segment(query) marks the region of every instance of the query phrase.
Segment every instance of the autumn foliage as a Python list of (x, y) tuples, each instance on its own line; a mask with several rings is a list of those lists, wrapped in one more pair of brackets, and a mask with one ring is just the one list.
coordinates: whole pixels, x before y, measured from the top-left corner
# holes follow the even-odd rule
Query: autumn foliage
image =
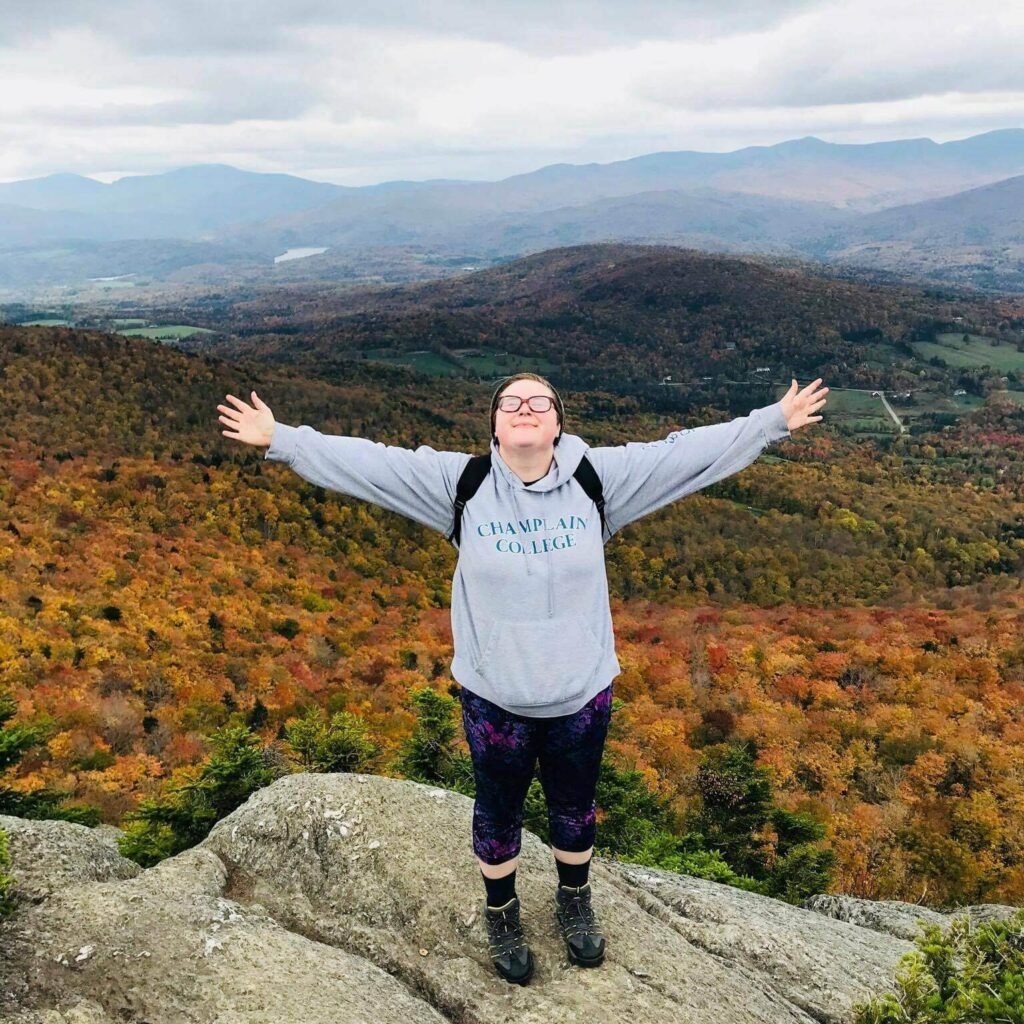
[[(481, 450), (486, 442), (486, 389), (464, 382), (426, 382), (410, 373), (362, 370), (344, 386), (148, 344), (79, 330), (0, 329), (0, 688), (12, 695), (12, 723), (43, 735), (2, 777), (12, 793), (61, 792), (108, 823), (125, 824), (179, 781), (197, 782), (222, 730), (250, 725), (268, 746), (305, 721), (310, 769), (353, 755), (393, 765), (417, 727), (408, 695), (423, 686), (443, 695), (453, 685), (448, 607), (455, 553), (443, 538), (381, 509), (315, 488), (220, 437), (214, 409), (226, 392), (258, 387), (281, 420), (398, 443)], [(1017, 437), (1019, 413), (992, 407), (948, 432), (911, 438), (900, 448), (821, 433), (787, 442), (743, 473), (623, 531), (606, 549), (621, 674), (613, 684), (621, 706), (607, 751), (618, 771), (633, 771), (678, 821), (698, 821), (706, 806), (704, 764), (730, 749), (748, 749), (771, 786), (774, 812), (761, 818), (756, 868), (770, 873), (813, 821), (822, 824), (821, 846), (834, 853), (833, 891), (943, 905), (965, 902), (1024, 902), (1024, 600), (1019, 584), (1024, 561), (1024, 463)], [(645, 409), (628, 396), (583, 392), (565, 396), (579, 421), (568, 426), (596, 444), (661, 437), (680, 420)], [(691, 425), (727, 414), (699, 407), (683, 417)]]

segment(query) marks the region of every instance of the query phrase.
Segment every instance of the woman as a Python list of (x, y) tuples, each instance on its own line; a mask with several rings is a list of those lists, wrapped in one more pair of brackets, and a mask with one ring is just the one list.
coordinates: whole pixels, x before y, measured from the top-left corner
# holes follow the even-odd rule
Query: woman
[[(451, 610), (454, 650), (451, 672), (460, 685), (463, 721), (472, 756), (477, 791), (473, 816), (473, 844), (486, 890), (485, 912), (491, 957), (501, 977), (522, 985), (533, 975), (533, 958), (522, 931), (515, 882), (524, 801), (538, 758), (559, 879), (555, 911), (572, 963), (595, 967), (603, 961), (605, 945), (591, 901), (589, 869), (595, 835), (595, 787), (610, 715), (612, 682), (618, 671), (602, 547), (623, 526), (746, 467), (770, 444), (815, 421), (826, 400), (820, 378), (798, 392), (796, 380), (781, 401), (726, 423), (673, 432), (662, 440), (591, 449), (579, 436), (564, 433), (564, 407), (553, 385), (534, 373), (520, 373), (502, 380), (491, 397), (491, 470), (462, 510)], [(265, 459), (284, 462), (309, 482), (387, 507), (448, 535), (452, 532), (458, 481), (472, 456), (421, 446), (414, 451), (354, 437), (322, 435), (311, 427), (277, 424), (268, 406), (252, 391), (252, 405), (229, 394), (220, 409), (224, 436), (267, 448)], [(603, 516), (576, 471), (589, 460), (603, 489)]]

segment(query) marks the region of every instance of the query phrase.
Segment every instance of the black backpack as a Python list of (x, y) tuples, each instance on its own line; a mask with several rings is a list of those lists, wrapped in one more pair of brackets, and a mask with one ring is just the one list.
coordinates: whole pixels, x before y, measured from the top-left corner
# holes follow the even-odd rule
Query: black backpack
[[(491, 452), (481, 455), (473, 456), (463, 471), (458, 482), (455, 502), (454, 526), (448, 541), (461, 543), (461, 522), (463, 509), (491, 470)], [(584, 455), (573, 475), (597, 506), (602, 526), (602, 538), (606, 528), (604, 510), (603, 487), (600, 479), (588, 458)]]

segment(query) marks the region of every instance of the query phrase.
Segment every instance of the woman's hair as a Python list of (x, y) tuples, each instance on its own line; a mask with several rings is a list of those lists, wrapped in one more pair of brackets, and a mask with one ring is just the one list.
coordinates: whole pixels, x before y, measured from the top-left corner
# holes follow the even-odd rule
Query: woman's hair
[(536, 381), (546, 386), (551, 392), (554, 399), (554, 406), (558, 422), (559, 432), (552, 444), (557, 445), (564, 429), (564, 406), (558, 392), (550, 382), (542, 376), (531, 372), (521, 372), (502, 379), (493, 392), (490, 405), (490, 425), (493, 440), (497, 443), (496, 428), (496, 414), (498, 410), (498, 402), (505, 389), (516, 381), (525, 379)]

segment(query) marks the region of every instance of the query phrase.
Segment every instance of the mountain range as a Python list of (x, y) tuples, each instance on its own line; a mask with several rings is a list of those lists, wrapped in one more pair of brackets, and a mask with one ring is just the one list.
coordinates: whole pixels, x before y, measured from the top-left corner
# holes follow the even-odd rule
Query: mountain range
[[(727, 153), (664, 152), (606, 164), (554, 165), (494, 182), (444, 180), (391, 182), (356, 188), (316, 182), (285, 174), (257, 174), (222, 165), (195, 165), (162, 174), (124, 177), (108, 185), (70, 173), (0, 184), (0, 289), (9, 299), (44, 288), (83, 288), (93, 279), (123, 277), (132, 283), (359, 279), (359, 254), (384, 252), (407, 275), (410, 254), (429, 265), (418, 276), (437, 276), (437, 264), (476, 268), (547, 248), (599, 241), (656, 242), (711, 250), (779, 254), (883, 269), (909, 275), (1008, 291), (1024, 290), (1024, 129), (1007, 129), (942, 144), (923, 139), (846, 146), (808, 138)], [(284, 249), (327, 248), (321, 255), (274, 264)]]

